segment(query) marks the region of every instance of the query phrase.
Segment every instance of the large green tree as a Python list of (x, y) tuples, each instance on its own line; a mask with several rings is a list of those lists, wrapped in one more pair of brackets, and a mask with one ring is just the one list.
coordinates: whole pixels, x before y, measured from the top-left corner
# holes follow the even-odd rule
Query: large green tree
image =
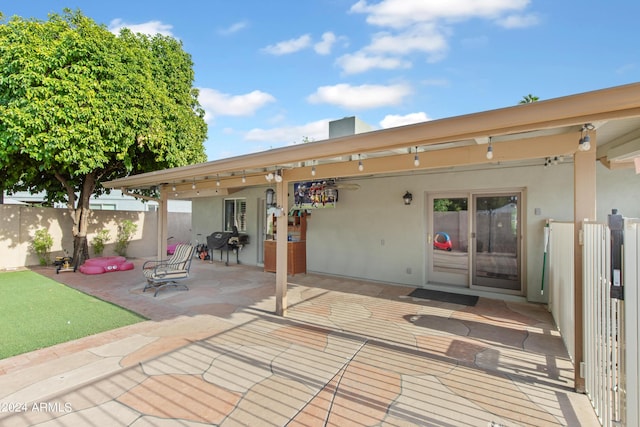
[(88, 256), (87, 235), (90, 195), (104, 193), (101, 182), (129, 175), (205, 161), (204, 143), (207, 131), (203, 110), (198, 102), (194, 81), (193, 62), (178, 40), (160, 35), (151, 37), (124, 30), (116, 36), (80, 12), (66, 9), (63, 14), (52, 14), (46, 21), (16, 17), (0, 21), (0, 169), (4, 188), (10, 191), (28, 190), (32, 192), (45, 191), (49, 202), (65, 202), (73, 218), (74, 258), (79, 263)]

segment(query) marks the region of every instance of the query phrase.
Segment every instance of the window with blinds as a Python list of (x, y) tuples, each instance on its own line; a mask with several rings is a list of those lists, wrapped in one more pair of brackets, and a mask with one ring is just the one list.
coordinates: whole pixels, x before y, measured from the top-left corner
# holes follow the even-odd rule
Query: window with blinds
[(246, 219), (246, 199), (242, 198), (235, 199), (224, 199), (224, 223), (225, 231), (232, 231), (234, 226), (236, 226), (239, 232), (246, 232), (247, 228)]

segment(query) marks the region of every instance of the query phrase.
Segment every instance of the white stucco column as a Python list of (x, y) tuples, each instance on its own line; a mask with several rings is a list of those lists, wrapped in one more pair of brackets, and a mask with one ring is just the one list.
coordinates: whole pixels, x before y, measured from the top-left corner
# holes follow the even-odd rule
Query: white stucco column
[(282, 213), (277, 217), (276, 224), (277, 233), (276, 244), (276, 314), (280, 316), (285, 316), (287, 309), (287, 267), (288, 263), (287, 254), (288, 243), (287, 239), (288, 233), (288, 196), (287, 191), (288, 187), (288, 183), (284, 181), (276, 183), (276, 200), (277, 206)]
[(167, 250), (168, 226), (168, 193), (163, 186), (160, 192), (160, 198), (158, 201), (157, 222), (157, 259), (162, 259), (166, 258)]
[(583, 287), (583, 246), (580, 242), (580, 236), (584, 221), (596, 221), (596, 137), (595, 132), (591, 132), (591, 148), (587, 151), (577, 151), (574, 156), (574, 317), (575, 321), (574, 350), (575, 354), (574, 385), (576, 392), (585, 393), (585, 379), (580, 376), (580, 366), (584, 359)]

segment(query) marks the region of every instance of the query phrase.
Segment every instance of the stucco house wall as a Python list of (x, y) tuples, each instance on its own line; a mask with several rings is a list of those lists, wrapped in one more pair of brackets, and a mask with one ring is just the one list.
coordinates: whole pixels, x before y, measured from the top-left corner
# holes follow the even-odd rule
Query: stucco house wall
[[(540, 295), (543, 252), (543, 228), (546, 220), (573, 221), (573, 165), (569, 160), (546, 168), (541, 165), (517, 166), (489, 165), (471, 170), (434, 171), (393, 176), (360, 178), (341, 182), (359, 184), (358, 190), (339, 189), (339, 200), (336, 209), (313, 210), (307, 221), (307, 269), (311, 271), (419, 287), (429, 282), (427, 262), (431, 247), (427, 243), (427, 202), (429, 193), (449, 192), (519, 190), (523, 191), (523, 208), (524, 242), (523, 255), (525, 296), (529, 301), (546, 302), (547, 295)], [(597, 220), (604, 222), (613, 207), (628, 217), (640, 217), (640, 176), (629, 169), (611, 171), (598, 163), (597, 169)], [(259, 245), (262, 245), (262, 230), (258, 230), (260, 207), (267, 186), (242, 190), (227, 197), (245, 197), (247, 202), (248, 227), (251, 243), (240, 254), (241, 263), (260, 265)], [(212, 232), (222, 230), (224, 196), (193, 200), (193, 221), (194, 237), (201, 241)], [(407, 206), (403, 204), (402, 196), (408, 189), (413, 195), (413, 203)], [(290, 204), (293, 192), (290, 187)]]
[[(252, 265), (258, 265), (261, 261), (259, 257), (263, 231), (258, 228), (264, 219), (259, 218), (260, 204), (264, 204), (265, 193), (266, 187), (257, 187), (247, 188), (229, 195), (194, 199), (192, 205), (192, 242), (206, 243), (206, 237), (217, 231), (224, 231), (224, 200), (242, 198), (246, 200), (247, 224), (247, 229), (245, 233), (249, 235), (250, 240), (249, 244), (243, 247), (239, 254), (239, 259), (241, 263)], [(217, 250), (213, 255), (219, 259), (220, 254)]]

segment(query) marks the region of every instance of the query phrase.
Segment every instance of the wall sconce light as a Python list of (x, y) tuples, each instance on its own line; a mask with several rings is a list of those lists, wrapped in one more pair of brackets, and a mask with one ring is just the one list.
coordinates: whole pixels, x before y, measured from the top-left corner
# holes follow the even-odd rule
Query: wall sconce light
[(413, 197), (411, 193), (408, 191), (407, 190), (403, 196), (403, 200), (405, 205), (410, 205), (412, 201)]
[(416, 149), (414, 157), (414, 166), (417, 167), (420, 165), (420, 162), (418, 154), (418, 148), (416, 145), (415, 149)]
[(490, 136), (489, 138), (488, 146), (487, 150), (486, 157), (488, 160), (492, 160), (493, 158), (493, 153), (492, 140)]
[(274, 201), (275, 195), (275, 191), (272, 189), (270, 188), (266, 190), (265, 195), (266, 201), (267, 208), (275, 206), (275, 199)]
[(591, 147), (590, 142), (590, 137), (588, 132), (594, 129), (593, 125), (589, 123), (590, 124), (585, 124), (581, 129), (581, 137), (579, 141), (579, 144), (578, 149), (581, 151), (589, 151)]

